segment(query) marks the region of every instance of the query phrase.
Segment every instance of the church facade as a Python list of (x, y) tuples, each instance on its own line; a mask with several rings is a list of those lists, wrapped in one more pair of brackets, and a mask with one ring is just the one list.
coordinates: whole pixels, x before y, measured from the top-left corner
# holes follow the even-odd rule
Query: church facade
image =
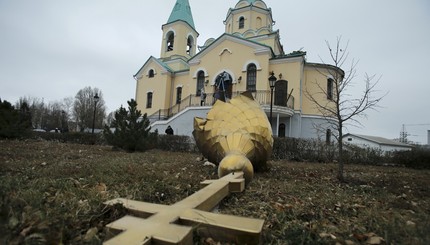
[[(306, 62), (306, 52), (300, 51), (285, 53), (280, 40), (279, 30), (274, 29), (274, 22), (271, 9), (262, 0), (240, 0), (234, 7), (229, 9), (224, 23), (226, 31), (218, 37), (207, 39), (202, 47), (197, 45), (199, 33), (195, 28), (190, 5), (188, 0), (177, 0), (166, 24), (162, 25), (161, 51), (159, 58), (151, 56), (134, 76), (136, 83), (136, 98), (138, 109), (147, 114), (151, 121), (153, 129), (163, 133), (169, 124), (174, 130), (175, 134), (191, 135), (194, 116), (204, 117), (216, 99), (227, 100), (244, 91), (250, 91), (266, 112), (271, 123), (274, 136), (285, 137), (330, 139), (331, 131), (327, 121), (306, 94), (311, 94), (323, 104), (333, 106), (334, 86), (332, 76), (333, 72), (343, 73), (340, 69), (324, 64)], [(271, 85), (269, 78), (273, 81)]]

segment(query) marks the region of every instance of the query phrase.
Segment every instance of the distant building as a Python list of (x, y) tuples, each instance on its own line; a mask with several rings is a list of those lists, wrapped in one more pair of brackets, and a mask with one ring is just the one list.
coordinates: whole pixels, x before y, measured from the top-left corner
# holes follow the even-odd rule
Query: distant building
[(412, 146), (407, 144), (392, 140), (381, 137), (356, 134), (352, 134), (348, 133), (349, 134), (344, 135), (342, 139), (344, 143), (351, 144), (364, 148), (370, 148), (379, 149), (385, 152), (392, 151), (401, 151), (410, 150), (414, 147)]
[[(162, 27), (161, 47), (160, 58), (150, 56), (134, 76), (136, 83), (136, 98), (138, 109), (147, 114), (152, 123), (151, 128), (163, 133), (169, 124), (178, 135), (191, 135), (193, 128), (193, 120), (194, 116), (205, 117), (215, 100), (221, 98), (229, 98), (245, 91), (250, 91), (270, 118), (271, 90), (268, 78), (274, 73), (277, 80), (273, 92), (273, 119), (271, 123), (274, 136), (283, 137), (330, 139), (332, 133), (326, 119), (311, 100), (304, 95), (306, 91), (316, 94), (319, 104), (334, 107), (333, 99), (335, 95), (334, 76), (343, 76), (345, 72), (333, 66), (306, 62), (306, 52), (300, 50), (285, 54), (280, 38), (280, 31), (273, 28), (275, 23), (272, 14), (272, 9), (262, 0), (239, 0), (233, 8), (229, 8), (224, 23), (226, 31), (217, 38), (210, 38), (201, 46), (197, 46), (198, 33), (195, 27), (190, 5), (188, 0), (177, 0), (168, 20)], [(203, 90), (207, 95), (202, 103), (200, 94)]]
[(427, 145), (430, 146), (430, 130), (428, 130), (427, 133)]

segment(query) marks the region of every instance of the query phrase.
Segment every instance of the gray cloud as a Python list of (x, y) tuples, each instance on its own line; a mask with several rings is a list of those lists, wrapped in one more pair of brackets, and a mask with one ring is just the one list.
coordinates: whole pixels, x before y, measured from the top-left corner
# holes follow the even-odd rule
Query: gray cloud
[[(150, 55), (159, 56), (161, 44), (161, 27), (167, 20), (175, 1), (109, 0), (76, 1), (60, 0), (5, 0), (0, 2), (0, 97), (14, 103), (20, 96), (28, 95), (43, 98), (47, 101), (60, 100), (65, 97), (74, 96), (78, 90), (86, 86), (98, 87), (102, 90), (109, 110), (114, 110), (135, 96), (135, 82), (132, 77)], [(382, 75), (379, 90), (390, 92), (381, 104), (383, 108), (368, 113), (368, 118), (362, 120), (363, 128), (347, 128), (352, 132), (375, 135), (391, 138), (398, 137), (402, 124), (430, 123), (429, 101), (430, 83), (425, 71), (429, 67), (430, 47), (430, 3), (425, 0), (404, 1), (400, 0), (364, 0), (356, 1), (334, 0), (325, 1), (315, 0), (295, 1), (265, 0), (272, 9), (276, 23), (275, 28), (279, 29), (286, 53), (301, 48), (306, 51), (309, 62), (320, 62), (320, 58), (328, 60), (325, 40), (334, 42), (337, 36), (342, 35), (345, 41), (350, 40), (350, 56), (360, 60), (356, 85), (352, 90), (352, 94), (359, 94), (364, 73)], [(190, 0), (196, 28), (200, 35), (197, 44), (202, 45), (207, 38), (220, 36), (224, 31), (223, 21), (227, 12), (236, 2), (225, 0), (216, 1)], [(411, 139), (425, 144), (427, 126), (408, 127)]]

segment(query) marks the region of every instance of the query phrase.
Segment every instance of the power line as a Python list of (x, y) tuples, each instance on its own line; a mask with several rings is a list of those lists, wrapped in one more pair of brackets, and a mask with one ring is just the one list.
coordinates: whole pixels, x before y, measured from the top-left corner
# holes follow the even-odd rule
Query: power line
[(407, 136), (411, 136), (411, 134), (407, 133), (406, 128), (406, 126), (426, 126), (430, 125), (430, 123), (423, 123), (421, 124), (402, 124), (402, 129), (401, 129), (399, 141), (402, 143), (408, 143), (408, 141)]

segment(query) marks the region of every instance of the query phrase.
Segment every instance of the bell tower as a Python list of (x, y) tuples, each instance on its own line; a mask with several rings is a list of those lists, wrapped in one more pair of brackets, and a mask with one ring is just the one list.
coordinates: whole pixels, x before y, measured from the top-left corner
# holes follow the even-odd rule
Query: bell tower
[(272, 13), (271, 8), (268, 8), (264, 1), (260, 0), (240, 0), (234, 8), (230, 8), (228, 12), (226, 20), (224, 21), (225, 27), (225, 32), (230, 34), (239, 35), (245, 38), (256, 36), (263, 34), (271, 33), (274, 22), (272, 17)]
[(166, 59), (171, 59), (183, 57), (187, 60), (196, 54), (196, 50), (198, 33), (195, 28), (190, 5), (188, 0), (177, 0), (175, 5), (166, 24), (165, 23), (162, 27), (163, 34), (162, 38), (161, 53), (160, 57)]

